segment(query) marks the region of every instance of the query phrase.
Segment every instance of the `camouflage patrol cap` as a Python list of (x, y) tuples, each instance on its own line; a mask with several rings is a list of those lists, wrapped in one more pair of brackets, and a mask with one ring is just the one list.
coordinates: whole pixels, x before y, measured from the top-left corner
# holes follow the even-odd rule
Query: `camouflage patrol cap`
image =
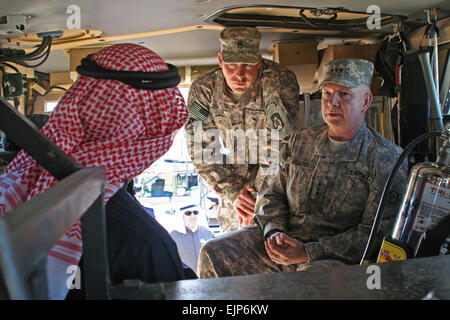
[(328, 62), (324, 66), (323, 73), (319, 82), (319, 87), (321, 87), (327, 83), (336, 83), (351, 88), (356, 88), (363, 84), (370, 87), (371, 83), (374, 66), (371, 62), (361, 59), (355, 59), (342, 59)]
[(238, 63), (257, 64), (260, 58), (259, 41), (261, 36), (258, 30), (253, 27), (225, 27), (220, 34), (220, 36), (222, 59), (225, 63)]

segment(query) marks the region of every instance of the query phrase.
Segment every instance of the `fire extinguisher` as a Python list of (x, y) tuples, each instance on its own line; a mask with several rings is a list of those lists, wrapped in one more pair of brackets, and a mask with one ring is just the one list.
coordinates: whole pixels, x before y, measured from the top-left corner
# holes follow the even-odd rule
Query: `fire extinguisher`
[[(399, 261), (422, 256), (438, 255), (450, 234), (450, 130), (443, 132), (430, 132), (415, 139), (407, 146), (397, 161), (384, 188), (372, 229), (361, 263)], [(392, 233), (384, 237), (380, 245), (378, 230), (381, 220), (385, 202), (396, 174), (400, 166), (415, 146), (430, 137), (440, 137), (445, 140), (440, 149), (436, 162), (428, 162), (416, 164), (411, 170), (409, 181)]]

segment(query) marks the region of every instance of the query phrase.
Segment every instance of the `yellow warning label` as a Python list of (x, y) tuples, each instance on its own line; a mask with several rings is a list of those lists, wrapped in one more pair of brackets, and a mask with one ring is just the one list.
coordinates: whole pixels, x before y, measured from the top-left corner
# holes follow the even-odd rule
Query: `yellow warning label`
[(407, 255), (404, 249), (400, 247), (385, 240), (383, 240), (383, 241), (377, 261), (377, 263), (389, 262), (396, 261), (402, 261), (407, 259)]

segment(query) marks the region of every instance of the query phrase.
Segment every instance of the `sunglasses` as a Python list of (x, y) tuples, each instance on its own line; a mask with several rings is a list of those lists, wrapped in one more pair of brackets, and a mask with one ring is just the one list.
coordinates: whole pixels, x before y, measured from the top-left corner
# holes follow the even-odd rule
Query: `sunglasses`
[(195, 210), (193, 211), (185, 211), (184, 213), (185, 215), (190, 216), (191, 214), (198, 215), (199, 213), (199, 211)]

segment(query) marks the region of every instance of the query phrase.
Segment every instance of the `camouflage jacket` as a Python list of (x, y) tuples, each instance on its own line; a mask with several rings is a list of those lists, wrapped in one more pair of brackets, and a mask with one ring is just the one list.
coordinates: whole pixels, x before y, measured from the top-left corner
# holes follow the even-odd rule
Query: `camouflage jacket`
[[(350, 264), (359, 262), (365, 249), (382, 192), (390, 172), (401, 152), (401, 148), (393, 144), (364, 123), (354, 138), (333, 154), (328, 147), (328, 128), (326, 124), (303, 129), (292, 134), (288, 142), (277, 176), (267, 190), (258, 196), (255, 219), (262, 229), (265, 237), (273, 230), (279, 230), (303, 242), (310, 261), (326, 259), (337, 259)], [(387, 233), (391, 232), (396, 214), (400, 205), (403, 188), (406, 184), (406, 163), (398, 172), (385, 208), (380, 229)]]
[(185, 126), (185, 131), (192, 160), (198, 172), (219, 195), (228, 199), (232, 202), (243, 187), (248, 184), (253, 184), (258, 191), (262, 183), (258, 173), (260, 165), (248, 162), (248, 142), (245, 147), (245, 161), (239, 162), (220, 154), (214, 163), (207, 163), (202, 157), (202, 153), (211, 142), (203, 138), (199, 149), (194, 149), (195, 131), (195, 125), (200, 123), (203, 134), (212, 129), (217, 130), (224, 145), (227, 138), (227, 130), (244, 130), (253, 129), (258, 136), (258, 129), (278, 129), (280, 139), (286, 136), (296, 128), (299, 105), (299, 88), (296, 77), (293, 72), (271, 61), (263, 59), (262, 66), (253, 86), (236, 102), (227, 87), (223, 74), (220, 68), (215, 69), (197, 78), (191, 86), (188, 102), (190, 118)]

